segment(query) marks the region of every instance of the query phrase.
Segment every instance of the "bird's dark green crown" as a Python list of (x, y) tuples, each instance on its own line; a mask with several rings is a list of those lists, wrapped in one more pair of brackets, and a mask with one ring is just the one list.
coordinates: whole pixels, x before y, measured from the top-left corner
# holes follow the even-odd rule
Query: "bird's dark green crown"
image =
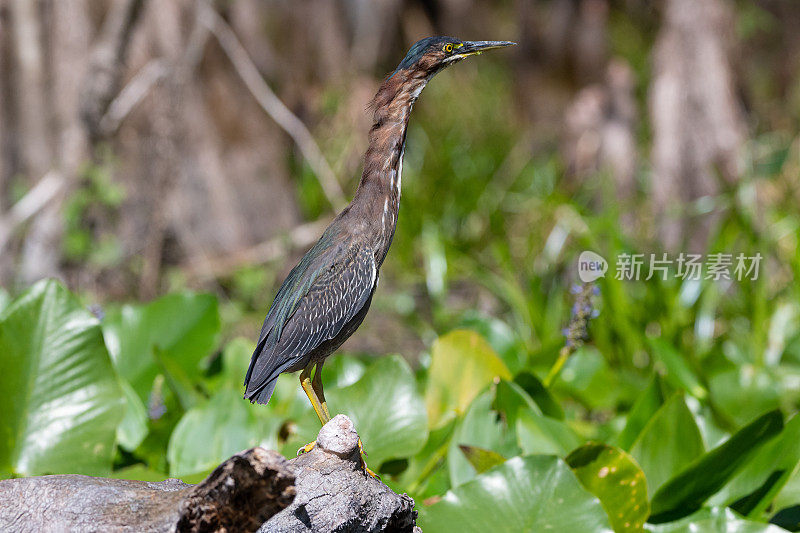
[(392, 74), (392, 76), (399, 71), (412, 69), (419, 64), (425, 55), (437, 59), (428, 66), (438, 69), (471, 55), (478, 54), (486, 50), (514, 45), (515, 43), (508, 41), (461, 41), (455, 38), (447, 36), (432, 36), (420, 40), (413, 44), (404, 58)]
[(396, 70), (409, 69), (419, 61), (426, 52), (431, 52), (445, 49), (445, 45), (450, 44), (449, 48), (452, 52), (454, 46), (462, 43), (457, 39), (445, 36), (432, 36), (420, 40), (413, 44), (404, 58), (398, 66)]

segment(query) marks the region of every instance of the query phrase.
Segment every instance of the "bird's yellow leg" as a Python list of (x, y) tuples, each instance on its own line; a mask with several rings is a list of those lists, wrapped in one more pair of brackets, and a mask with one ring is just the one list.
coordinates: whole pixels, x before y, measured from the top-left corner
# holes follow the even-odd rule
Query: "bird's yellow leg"
[[(321, 402), (312, 383), (311, 373), (315, 365), (314, 363), (310, 363), (302, 371), (299, 378), (301, 385), (317, 415), (322, 425), (325, 425), (330, 419), (328, 412), (327, 407), (324, 403), (324, 397)], [(299, 449), (298, 454), (309, 452), (315, 447), (317, 441), (312, 441)], [(321, 390), (321, 382), (320, 384), (320, 392)]]
[(301, 386), (309, 399), (322, 425), (324, 425), (331, 419), (327, 411), (327, 406), (323, 407), (323, 400), (321, 401), (316, 392), (312, 384), (311, 373), (315, 363), (309, 363), (309, 365), (301, 372), (300, 377)]
[(328, 420), (332, 419), (331, 418), (325, 398), (323, 388), (321, 377), (323, 362), (319, 362), (316, 366), (312, 383), (312, 388), (320, 402), (321, 408)]
[[(322, 362), (315, 365), (310, 363), (301, 373), (300, 378), (301, 384), (317, 414), (322, 425), (326, 423), (331, 419), (324, 395), (321, 378)], [(366, 453), (363, 449), (362, 441), (359, 436), (358, 442), (358, 446), (365, 472), (374, 478), (379, 479), (379, 476), (373, 471), (367, 467), (366, 462), (363, 457)], [(312, 442), (299, 449), (298, 454), (309, 452), (315, 447), (316, 442)], [(311, 370), (315, 367), (313, 379), (310, 378)]]
[(364, 451), (362, 442), (359, 436), (358, 441), (358, 446), (361, 457), (363, 467), (365, 472), (375, 479), (380, 479), (380, 476), (370, 469), (367, 465), (364, 456), (368, 454)]

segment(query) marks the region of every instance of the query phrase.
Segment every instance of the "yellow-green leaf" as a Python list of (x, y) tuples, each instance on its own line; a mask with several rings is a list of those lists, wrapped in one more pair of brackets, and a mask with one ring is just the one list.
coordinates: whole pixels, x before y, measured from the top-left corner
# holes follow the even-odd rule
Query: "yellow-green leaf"
[(610, 519), (616, 533), (633, 533), (643, 531), (643, 526), (649, 515), (650, 509), (647, 492), (647, 486), (644, 474), (632, 457), (618, 448), (599, 443), (589, 443), (571, 452), (566, 460), (584, 487), (590, 492), (599, 498)]
[(456, 330), (441, 337), (435, 342), (432, 351), (432, 358), (425, 397), (428, 416), (429, 427), (436, 428), (453, 415), (461, 416), (477, 394), (496, 378), (511, 379), (509, 370), (485, 339), (475, 332), (466, 330)]

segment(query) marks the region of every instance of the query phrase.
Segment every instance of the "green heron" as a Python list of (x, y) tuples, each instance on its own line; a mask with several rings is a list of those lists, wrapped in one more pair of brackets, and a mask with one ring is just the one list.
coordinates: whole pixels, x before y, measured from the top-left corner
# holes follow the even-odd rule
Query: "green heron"
[(245, 399), (263, 404), (268, 403), (280, 373), (301, 370), (300, 382), (323, 426), (331, 419), (323, 392), (321, 370), (325, 360), (351, 336), (363, 321), (378, 283), (379, 271), (394, 237), (400, 201), (402, 165), (407, 126), (412, 107), (421, 92), (433, 75), (468, 56), (514, 44), (506, 41), (462, 41), (449, 37), (424, 38), (414, 44), (396, 70), (384, 81), (373, 99), (374, 121), (369, 134), (369, 146), (365, 154), (363, 174), (352, 201), (331, 223), (318, 241), (292, 270), (281, 286), (267, 314), (245, 378)]

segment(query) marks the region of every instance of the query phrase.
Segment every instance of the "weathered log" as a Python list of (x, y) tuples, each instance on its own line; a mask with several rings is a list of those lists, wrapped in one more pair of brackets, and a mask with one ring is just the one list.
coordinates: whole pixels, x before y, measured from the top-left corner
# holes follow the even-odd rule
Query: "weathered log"
[(313, 450), (289, 461), (273, 451), (256, 448), (235, 455), (223, 463), (199, 485), (190, 485), (173, 478), (158, 483), (100, 478), (77, 475), (55, 475), (0, 481), (0, 531), (32, 532), (47, 531), (177, 532), (192, 531), (266, 532), (301, 531), (328, 532), (360, 531), (415, 531), (414, 500), (407, 496), (395, 494), (385, 485), (365, 472), (359, 451), (357, 434), (349, 418), (339, 414), (321, 430)]
[(366, 473), (359, 451), (358, 436), (350, 419), (343, 415), (337, 415), (320, 430), (315, 448), (291, 460), (297, 475), (296, 490), (297, 494), (291, 505), (266, 522), (258, 533), (307, 532), (410, 532), (414, 531), (417, 513), (414, 509), (414, 501), (409, 496), (396, 494), (384, 484)]
[(77, 475), (55, 475), (0, 481), (0, 530), (21, 532), (60, 531), (125, 531), (160, 532), (185, 531), (255, 531), (265, 520), (287, 506), (294, 497), (294, 472), (288, 461), (274, 451), (255, 448), (236, 455), (221, 464), (208, 478), (198, 485), (190, 485), (174, 478), (157, 483), (92, 477)]

